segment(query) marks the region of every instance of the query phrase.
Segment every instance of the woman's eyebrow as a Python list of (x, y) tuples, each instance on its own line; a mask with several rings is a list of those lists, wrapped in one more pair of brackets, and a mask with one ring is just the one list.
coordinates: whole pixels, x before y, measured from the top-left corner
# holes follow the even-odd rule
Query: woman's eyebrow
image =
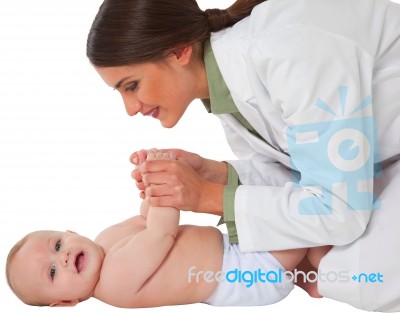
[(115, 83), (114, 90), (115, 90), (119, 89), (124, 82), (128, 79), (134, 76), (130, 76), (128, 77), (122, 78), (119, 82), (118, 81), (116, 85)]

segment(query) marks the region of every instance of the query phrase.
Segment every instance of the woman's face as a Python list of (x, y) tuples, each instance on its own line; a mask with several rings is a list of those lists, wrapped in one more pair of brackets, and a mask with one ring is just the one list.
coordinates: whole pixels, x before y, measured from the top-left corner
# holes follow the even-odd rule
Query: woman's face
[(153, 63), (146, 63), (115, 67), (96, 67), (96, 70), (104, 81), (108, 85), (119, 91), (122, 97), (128, 115), (133, 116), (139, 113), (145, 116), (150, 116), (154, 118), (159, 119), (163, 127), (168, 128), (175, 126), (182, 116), (190, 103), (194, 99), (202, 96), (199, 90), (199, 79), (190, 68), (183, 60), (183, 56), (178, 56), (173, 54), (161, 62)]

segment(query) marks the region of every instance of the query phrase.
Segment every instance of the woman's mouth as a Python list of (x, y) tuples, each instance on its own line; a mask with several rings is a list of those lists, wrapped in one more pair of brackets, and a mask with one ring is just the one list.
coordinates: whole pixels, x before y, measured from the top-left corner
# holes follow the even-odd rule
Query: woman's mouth
[(75, 262), (75, 266), (77, 270), (77, 271), (79, 274), (82, 270), (84, 266), (85, 256), (83, 252), (79, 253), (76, 257)]
[(143, 114), (145, 116), (150, 116), (154, 118), (157, 118), (159, 114), (159, 107), (158, 107), (156, 108), (155, 108)]

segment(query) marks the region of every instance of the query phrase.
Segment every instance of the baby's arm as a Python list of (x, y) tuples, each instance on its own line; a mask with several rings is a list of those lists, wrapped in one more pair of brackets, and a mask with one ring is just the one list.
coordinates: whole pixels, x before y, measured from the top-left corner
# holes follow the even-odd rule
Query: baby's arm
[(178, 231), (179, 223), (179, 211), (171, 207), (150, 207), (145, 199), (141, 207), (141, 214), (146, 220), (146, 227), (142, 230), (120, 242), (110, 251), (106, 258), (106, 262), (103, 268), (107, 267), (107, 270), (102, 271), (102, 280), (106, 286), (106, 292), (102, 292), (102, 300), (112, 305), (123, 307), (134, 307), (140, 296), (141, 289), (161, 265), (172, 247)]
[(101, 279), (102, 290), (100, 291), (102, 295), (101, 300), (112, 305), (120, 307), (136, 307), (140, 297), (140, 292), (142, 288), (161, 265), (172, 247), (178, 230), (179, 222), (179, 210), (169, 207), (150, 207), (147, 214), (146, 228), (120, 242), (116, 248), (109, 251), (104, 264)]
[(147, 219), (148, 214), (150, 207), (150, 206), (147, 199), (144, 199), (141, 204), (140, 210), (140, 214), (143, 218)]

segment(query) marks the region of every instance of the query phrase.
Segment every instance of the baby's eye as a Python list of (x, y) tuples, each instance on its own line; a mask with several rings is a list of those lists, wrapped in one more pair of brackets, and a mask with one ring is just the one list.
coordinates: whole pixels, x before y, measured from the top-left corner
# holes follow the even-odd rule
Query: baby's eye
[(53, 281), (56, 273), (56, 269), (54, 265), (50, 270), (50, 276)]
[(61, 246), (61, 241), (60, 240), (56, 242), (58, 243), (55, 244), (55, 250), (58, 252), (60, 250)]
[(128, 91), (132, 92), (136, 90), (138, 85), (138, 83), (139, 82), (136, 81), (132, 82), (126, 85), (125, 87), (125, 91), (128, 92)]

